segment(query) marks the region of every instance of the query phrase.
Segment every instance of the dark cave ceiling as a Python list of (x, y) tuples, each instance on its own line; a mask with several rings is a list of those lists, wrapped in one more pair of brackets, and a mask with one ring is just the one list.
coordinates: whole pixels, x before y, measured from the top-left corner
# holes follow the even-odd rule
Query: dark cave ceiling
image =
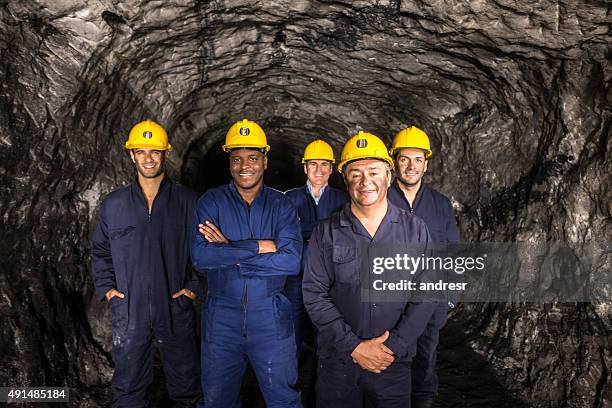
[[(0, 212), (5, 233), (0, 250), (7, 270), (0, 276), (2, 349), (12, 358), (0, 368), (0, 380), (40, 383), (67, 379), (85, 394), (110, 378), (108, 313), (92, 299), (93, 286), (88, 274), (89, 236), (102, 195), (132, 179), (132, 166), (121, 146), (131, 126), (143, 118), (154, 118), (168, 129), (174, 149), (169, 170), (172, 176), (198, 191), (227, 181), (218, 147), (231, 123), (245, 117), (258, 121), (266, 130), (272, 149), (267, 183), (283, 189), (302, 182), (300, 159), (303, 147), (314, 137), (326, 137), (338, 154), (345, 140), (362, 128), (389, 141), (402, 126), (415, 125), (428, 131), (435, 151), (427, 178), (453, 200), (465, 240), (500, 241), (608, 241), (612, 238), (611, 131), (610, 6), (604, 1), (296, 1), (166, 1), (0, 1)], [(606, 305), (578, 305), (546, 308), (470, 305), (463, 310), (464, 328), (477, 336), (470, 346), (493, 362), (501, 376), (526, 401), (569, 401), (568, 406), (610, 407), (610, 314)], [(534, 341), (528, 328), (539, 327), (543, 334)], [(541, 367), (535, 363), (539, 355), (548, 363)]]

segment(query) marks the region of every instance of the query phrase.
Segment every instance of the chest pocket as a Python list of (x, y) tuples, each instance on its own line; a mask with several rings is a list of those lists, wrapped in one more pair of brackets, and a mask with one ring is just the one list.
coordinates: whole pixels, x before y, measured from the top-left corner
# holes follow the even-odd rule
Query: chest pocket
[(436, 243), (443, 243), (448, 241), (446, 231), (441, 229), (430, 228), (429, 231), (431, 240)]
[(134, 226), (128, 226), (124, 227), (114, 228), (109, 231), (109, 236), (111, 240), (118, 240), (125, 237), (129, 236), (130, 233), (133, 232), (136, 227)]
[[(110, 246), (113, 257), (113, 261), (115, 268), (115, 273), (121, 275), (123, 274), (117, 270), (121, 269), (125, 269), (125, 263), (137, 256), (134, 246), (134, 243), (136, 235), (136, 226), (123, 226), (121, 227), (116, 227), (109, 230)], [(118, 278), (118, 286), (125, 289), (125, 284), (121, 282), (121, 278)]]
[(361, 266), (360, 258), (356, 247), (336, 246), (332, 248), (332, 259), (334, 266), (335, 278), (337, 282), (352, 284), (359, 284), (360, 280)]

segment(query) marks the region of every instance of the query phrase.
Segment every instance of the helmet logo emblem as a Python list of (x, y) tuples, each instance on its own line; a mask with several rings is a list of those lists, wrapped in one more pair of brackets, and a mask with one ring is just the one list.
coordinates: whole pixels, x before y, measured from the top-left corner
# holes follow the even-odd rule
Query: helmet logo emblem
[(367, 147), (368, 143), (366, 139), (358, 139), (356, 143), (358, 148), (363, 148)]
[(248, 136), (250, 133), (250, 129), (245, 127), (241, 127), (239, 131), (240, 135), (243, 136)]
[(143, 138), (147, 139), (151, 139), (153, 135), (152, 132), (148, 131), (144, 131), (146, 132), (143, 132)]

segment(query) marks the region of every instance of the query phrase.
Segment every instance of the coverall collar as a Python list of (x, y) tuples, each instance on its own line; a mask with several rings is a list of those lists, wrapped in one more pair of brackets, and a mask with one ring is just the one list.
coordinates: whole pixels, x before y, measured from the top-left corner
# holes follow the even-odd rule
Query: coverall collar
[[(236, 187), (233, 180), (229, 182), (229, 188), (232, 193), (236, 195), (237, 198), (248, 206), (249, 205), (244, 199), (239, 192)], [(258, 200), (262, 197), (265, 191), (268, 187), (264, 184), (263, 183), (262, 188), (255, 198), (251, 204), (252, 205)]]
[[(343, 208), (340, 214), (339, 222), (341, 227), (349, 227), (353, 226), (356, 233), (358, 227), (365, 230), (359, 221), (351, 211), (351, 202), (349, 201)], [(379, 229), (387, 222), (398, 223), (400, 222), (402, 215), (402, 211), (397, 207), (390, 202), (387, 197), (387, 202), (388, 206), (387, 211), (381, 222)]]
[(408, 207), (413, 211), (418, 205), (420, 201), (425, 190), (428, 188), (423, 180), (421, 180), (421, 184), (417, 192), (412, 206), (411, 206), (406, 197), (403, 191), (400, 186), (397, 177), (393, 182), (391, 187), (397, 189), (403, 199), (408, 203)]
[(306, 190), (308, 194), (312, 197), (315, 202), (316, 205), (318, 205), (320, 200), (321, 200), (325, 192), (328, 188), (328, 184), (326, 184), (320, 188), (319, 193), (320, 193), (318, 198), (315, 197), (312, 192), (313, 188), (312, 184), (307, 180), (306, 183)]
[[(163, 173), (163, 178), (158, 189), (156, 196), (158, 196), (168, 187), (171, 182), (171, 181), (166, 173)], [(140, 185), (137, 176), (132, 184), (132, 191), (139, 194), (143, 197), (144, 197), (144, 193), (141, 186)]]

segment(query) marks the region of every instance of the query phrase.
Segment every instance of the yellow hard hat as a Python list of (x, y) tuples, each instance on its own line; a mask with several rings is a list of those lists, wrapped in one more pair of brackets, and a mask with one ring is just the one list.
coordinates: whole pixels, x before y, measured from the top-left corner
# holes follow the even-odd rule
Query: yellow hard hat
[(332, 147), (326, 142), (320, 139), (318, 139), (310, 143), (306, 146), (302, 160), (302, 163), (305, 163), (309, 160), (326, 160), (335, 163), (334, 153)]
[(168, 137), (164, 128), (154, 121), (146, 120), (135, 125), (130, 131), (128, 139), (125, 144), (125, 149), (132, 149), (145, 148), (157, 150), (171, 150), (171, 146), (168, 141)]
[(433, 154), (430, 145), (430, 141), (426, 133), (420, 129), (414, 126), (400, 130), (394, 138), (390, 152), (392, 157), (396, 151), (405, 148), (418, 148), (426, 151), (425, 157), (428, 158)]
[(225, 143), (222, 147), (224, 152), (229, 152), (233, 149), (238, 148), (251, 148), (262, 149), (266, 153), (270, 150), (270, 146), (268, 145), (266, 136), (262, 128), (256, 123), (247, 119), (244, 119), (233, 124), (227, 133)]
[(338, 169), (341, 174), (344, 166), (350, 162), (363, 159), (378, 159), (387, 162), (393, 170), (394, 163), (390, 156), (389, 156), (387, 148), (380, 138), (372, 134), (361, 131), (359, 133), (348, 140), (343, 148), (341, 156), (341, 160), (338, 166)]

